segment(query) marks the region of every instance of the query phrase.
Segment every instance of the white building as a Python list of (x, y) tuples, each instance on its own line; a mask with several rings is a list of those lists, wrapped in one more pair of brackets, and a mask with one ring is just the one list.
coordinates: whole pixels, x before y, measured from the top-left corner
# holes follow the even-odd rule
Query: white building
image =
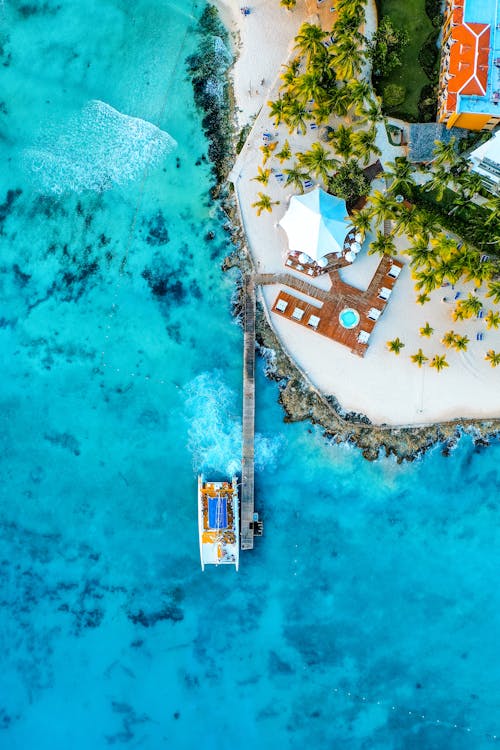
[(493, 136), (493, 137), (481, 145), (470, 154), (470, 159), (472, 163), (472, 170), (477, 173), (482, 177), (485, 188), (491, 192), (496, 194), (500, 192), (500, 129)]

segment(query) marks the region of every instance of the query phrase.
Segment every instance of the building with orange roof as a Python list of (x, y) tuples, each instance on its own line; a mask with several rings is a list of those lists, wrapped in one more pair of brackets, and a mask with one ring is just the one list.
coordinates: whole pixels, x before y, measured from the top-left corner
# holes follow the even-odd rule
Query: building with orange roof
[(446, 124), (448, 128), (454, 126), (475, 130), (491, 130), (500, 123), (500, 23), (498, 5), (498, 0), (447, 0), (443, 29), (442, 50), (438, 103), (438, 121)]

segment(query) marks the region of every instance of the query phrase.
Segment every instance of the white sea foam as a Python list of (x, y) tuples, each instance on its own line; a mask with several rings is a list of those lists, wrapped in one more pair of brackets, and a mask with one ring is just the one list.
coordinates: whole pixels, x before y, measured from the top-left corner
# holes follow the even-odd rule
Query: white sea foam
[[(193, 464), (195, 471), (217, 471), (229, 476), (241, 470), (242, 432), (242, 424), (235, 394), (224, 382), (223, 373), (218, 370), (203, 373), (195, 378), (186, 388), (186, 413), (189, 421), (188, 440), (188, 447), (193, 456)], [(269, 438), (256, 433), (255, 440), (255, 464), (257, 470), (273, 467), (283, 446), (284, 439), (280, 437)]]
[(92, 100), (85, 105), (82, 110), (56, 125), (48, 125), (32, 148), (24, 152), (26, 170), (31, 173), (36, 186), (41, 192), (59, 195), (70, 192), (80, 193), (87, 190), (101, 192), (137, 179), (147, 167), (156, 166), (176, 145), (174, 138), (147, 121), (123, 114), (102, 101)]

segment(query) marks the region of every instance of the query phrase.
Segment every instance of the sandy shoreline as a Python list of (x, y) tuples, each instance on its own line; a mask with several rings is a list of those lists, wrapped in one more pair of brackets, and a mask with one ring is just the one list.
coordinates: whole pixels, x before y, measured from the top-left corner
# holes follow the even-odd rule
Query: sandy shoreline
[[(476, 425), (482, 433), (492, 434), (499, 428), (495, 418), (500, 417), (500, 402), (494, 370), (481, 360), (480, 346), (474, 346), (476, 320), (470, 323), (471, 349), (464, 355), (447, 355), (453, 366), (443, 373), (418, 369), (409, 359), (409, 354), (425, 343), (418, 336), (418, 328), (430, 317), (439, 335), (452, 326), (447, 319), (449, 310), (439, 300), (423, 309), (407, 302), (413, 299), (409, 269), (405, 268), (386, 316), (377, 326), (375, 341), (363, 361), (340, 345), (268, 313), (277, 291), (273, 286), (262, 289), (262, 300), (276, 339), (305, 376), (306, 384), (323, 394), (329, 403), (341, 404), (334, 410), (337, 418), (345, 412), (366, 415), (372, 424), (379, 424), (386, 435), (388, 427), (416, 430), (448, 424), (454, 433), (458, 424), (472, 430)], [(248, 248), (256, 268), (261, 271), (276, 272), (282, 269), (286, 238), (276, 223), (283, 214), (292, 191), (284, 195), (281, 186), (275, 185), (268, 192), (281, 203), (272, 213), (257, 218), (250, 205), (259, 186), (251, 180), (260, 162), (261, 133), (269, 124), (265, 108), (261, 109), (277, 84), (280, 67), (293, 48), (293, 37), (306, 16), (300, 9), (288, 14), (276, 3), (259, 0), (253, 4), (250, 16), (244, 17), (230, 0), (217, 0), (226, 27), (239, 39), (238, 49), (239, 57), (232, 71), (237, 113), (237, 129), (253, 122), (252, 131), (230, 175), (241, 211), (241, 218)], [(415, 340), (407, 341), (406, 358), (390, 355), (385, 348), (385, 340), (401, 334), (402, 321), (406, 326), (410, 316)], [(266, 85), (255, 88), (247, 87), (249, 78), (257, 74)], [(267, 40), (268, 28), (273, 29), (273, 44)], [(281, 140), (290, 136), (285, 129), (278, 134)], [(488, 332), (489, 339), (496, 333), (500, 349), (500, 333)]]

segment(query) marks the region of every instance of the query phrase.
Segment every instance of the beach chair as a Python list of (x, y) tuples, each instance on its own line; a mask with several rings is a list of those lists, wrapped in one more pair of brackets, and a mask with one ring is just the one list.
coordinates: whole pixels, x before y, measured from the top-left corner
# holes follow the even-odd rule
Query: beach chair
[(304, 182), (304, 186), (305, 188), (309, 188), (313, 187), (314, 183), (310, 180), (305, 180)]
[(379, 292), (378, 297), (383, 300), (386, 301), (388, 300), (391, 294), (391, 290), (385, 287), (382, 287)]
[(485, 261), (489, 260), (489, 256), (485, 254), (483, 254), (480, 259), (481, 262), (485, 262)]
[(358, 342), (363, 344), (367, 344), (369, 340), (370, 336), (370, 333), (363, 330), (362, 330), (358, 333), (357, 338)]
[(461, 292), (459, 291), (457, 292), (456, 293), (454, 297), (455, 300), (459, 299), (461, 296)]
[(315, 130), (318, 129), (318, 125), (317, 124), (312, 122), (309, 126), (311, 130)]
[(381, 311), (376, 308), (372, 308), (368, 311), (367, 316), (370, 320), (377, 321), (381, 314)]
[(401, 267), (396, 265), (392, 265), (388, 273), (388, 276), (392, 278), (397, 279), (401, 271)]
[(477, 314), (477, 319), (482, 319), (484, 316), (484, 310), (480, 310)]
[(482, 332), (478, 332), (476, 335), (476, 340), (478, 341), (482, 341), (484, 337), (484, 334)]

